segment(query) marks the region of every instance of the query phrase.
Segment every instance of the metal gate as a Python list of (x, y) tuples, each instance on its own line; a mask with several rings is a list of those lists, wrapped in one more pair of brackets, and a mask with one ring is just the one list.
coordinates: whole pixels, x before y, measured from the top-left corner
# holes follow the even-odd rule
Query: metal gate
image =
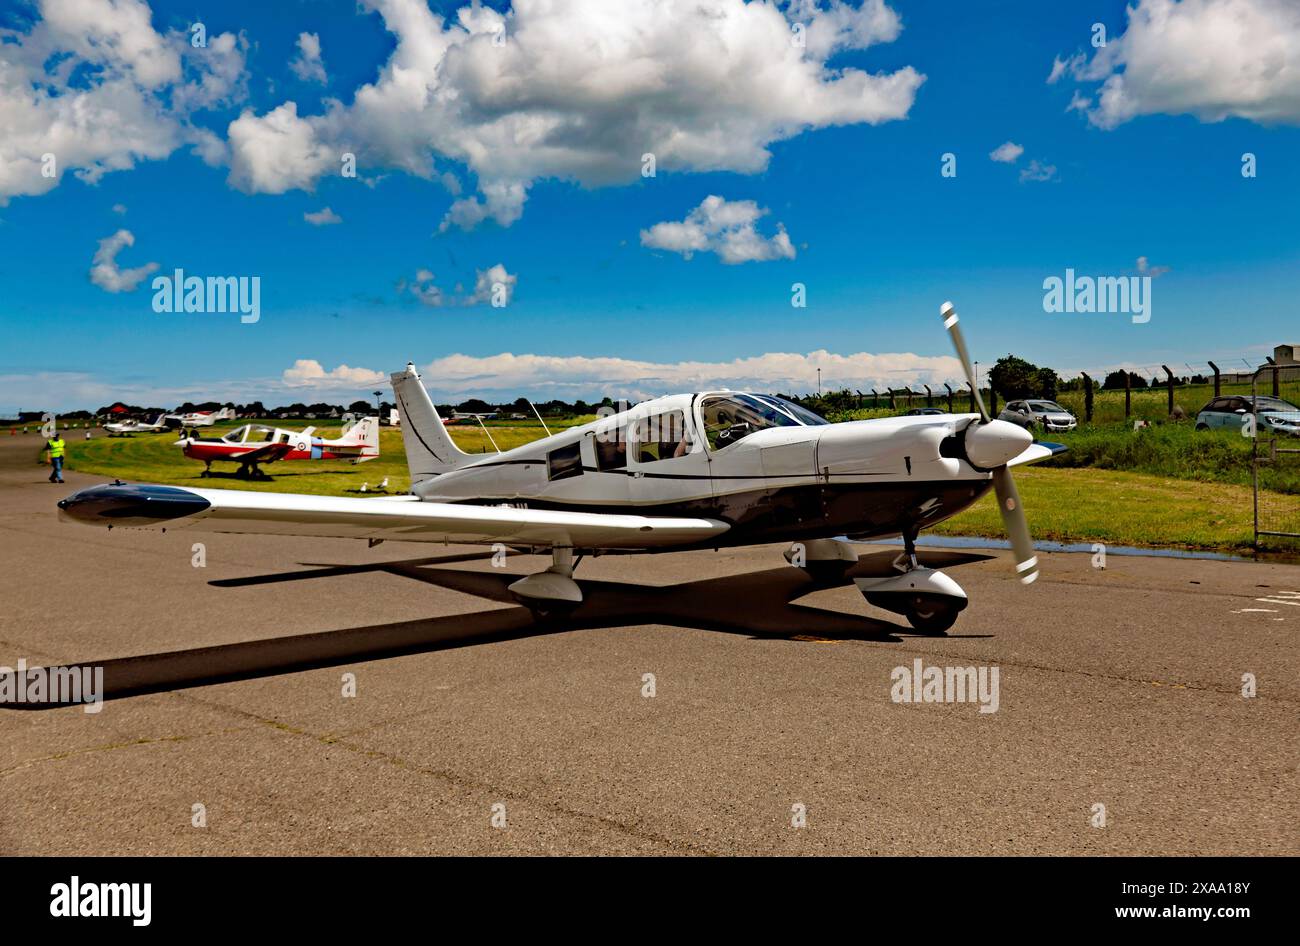
[(1260, 377), (1266, 373), (1271, 375), (1271, 392), (1275, 396), (1278, 390), (1278, 366), (1269, 365), (1259, 368), (1252, 377), (1252, 477), (1254, 512), (1254, 545), (1259, 548), (1261, 536), (1300, 539), (1300, 492), (1296, 492), (1300, 483), (1300, 436), (1279, 431), (1259, 421), (1259, 399), (1262, 395), (1258, 390)]

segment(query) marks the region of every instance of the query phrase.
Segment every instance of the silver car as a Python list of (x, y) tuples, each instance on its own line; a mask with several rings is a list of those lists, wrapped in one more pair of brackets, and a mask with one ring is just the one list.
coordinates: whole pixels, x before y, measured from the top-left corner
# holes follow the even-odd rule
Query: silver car
[[(1195, 426), (1197, 430), (1216, 428), (1226, 428), (1241, 429), (1245, 415), (1252, 413), (1252, 396), (1224, 396), (1212, 400), (1197, 414)], [(1261, 395), (1258, 399), (1257, 421), (1261, 429), (1272, 431), (1277, 434), (1286, 434), (1300, 436), (1300, 408), (1284, 399)]]
[(1013, 422), (1029, 429), (1040, 428), (1047, 432), (1068, 431), (1077, 427), (1077, 419), (1067, 410), (1054, 401), (1038, 399), (1009, 401), (997, 419)]

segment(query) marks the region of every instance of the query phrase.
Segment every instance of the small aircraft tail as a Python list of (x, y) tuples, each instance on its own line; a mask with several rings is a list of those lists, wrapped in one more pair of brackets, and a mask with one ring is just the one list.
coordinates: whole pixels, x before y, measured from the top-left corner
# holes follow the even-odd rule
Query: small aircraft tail
[(354, 462), (361, 462), (378, 458), (379, 454), (379, 419), (375, 416), (362, 418), (343, 431), (340, 437), (340, 442), (345, 442), (349, 445), (361, 446), (362, 450), (361, 454)]
[(473, 457), (460, 450), (450, 438), (413, 364), (408, 363), (405, 371), (391, 374), (391, 381), (400, 414), (404, 445), (412, 486), (439, 474), (455, 469), (472, 461)]

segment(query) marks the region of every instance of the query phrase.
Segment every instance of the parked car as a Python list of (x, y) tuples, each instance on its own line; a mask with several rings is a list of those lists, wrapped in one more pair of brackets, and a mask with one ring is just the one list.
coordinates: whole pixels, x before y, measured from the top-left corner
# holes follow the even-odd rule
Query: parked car
[[(1197, 415), (1195, 426), (1198, 431), (1216, 428), (1227, 428), (1240, 429), (1245, 415), (1252, 412), (1253, 396), (1225, 396), (1212, 399)], [(1259, 396), (1257, 422), (1260, 427), (1278, 433), (1300, 436), (1300, 407), (1280, 398)]]
[(948, 412), (937, 408), (929, 407), (923, 408), (914, 408), (908, 411), (905, 416), (915, 416), (942, 415)]
[(1028, 429), (1038, 428), (1048, 432), (1067, 431), (1077, 427), (1077, 419), (1067, 410), (1054, 401), (1037, 399), (1009, 401), (997, 419), (1016, 423)]

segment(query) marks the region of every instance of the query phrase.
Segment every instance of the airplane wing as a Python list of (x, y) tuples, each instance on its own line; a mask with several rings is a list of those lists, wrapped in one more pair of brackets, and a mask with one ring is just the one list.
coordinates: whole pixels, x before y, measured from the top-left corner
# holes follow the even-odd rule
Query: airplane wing
[(729, 530), (729, 523), (711, 519), (560, 511), (509, 507), (423, 502), (412, 496), (371, 499), (134, 484), (114, 484), (86, 488), (59, 502), (62, 518), (93, 525), (138, 528), (159, 528), (242, 534), (272, 534), (480, 544), (500, 543), (552, 547), (623, 549), (659, 548), (703, 543)]
[(291, 450), (291, 445), (284, 443), (273, 443), (234, 457), (226, 458), (237, 461), (242, 464), (261, 463), (270, 463), (281, 458)]

